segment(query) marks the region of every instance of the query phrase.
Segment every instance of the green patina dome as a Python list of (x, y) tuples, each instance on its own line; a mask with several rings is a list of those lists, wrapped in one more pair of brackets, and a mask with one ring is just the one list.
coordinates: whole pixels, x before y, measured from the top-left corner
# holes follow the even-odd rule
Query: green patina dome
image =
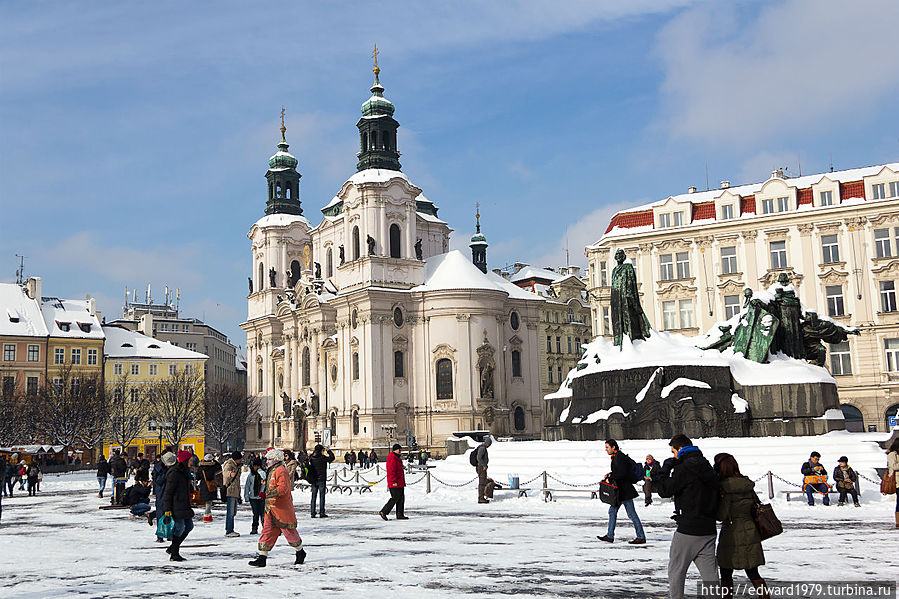
[(298, 160), (287, 151), (289, 146), (282, 138), (282, 142), (278, 144), (279, 151), (269, 158), (269, 168), (282, 168), (295, 169), (298, 165)]
[(393, 116), (395, 109), (394, 105), (390, 101), (383, 97), (384, 88), (377, 81), (370, 89), (372, 95), (367, 101), (362, 104), (361, 111), (363, 116)]
[(477, 233), (471, 237), (471, 242), (474, 243), (486, 243), (486, 238), (483, 234), (479, 233)]

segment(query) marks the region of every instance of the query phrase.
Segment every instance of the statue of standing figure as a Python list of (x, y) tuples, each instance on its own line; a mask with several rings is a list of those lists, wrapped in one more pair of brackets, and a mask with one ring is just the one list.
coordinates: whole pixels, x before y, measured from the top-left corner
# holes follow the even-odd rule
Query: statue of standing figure
[(367, 239), (366, 240), (368, 248), (368, 255), (371, 256), (375, 255), (375, 247), (376, 241), (371, 235), (367, 235)]
[(620, 249), (614, 254), (617, 265), (613, 270), (611, 284), (611, 315), (614, 345), (621, 347), (626, 334), (631, 340), (648, 339), (650, 334), (650, 324), (644, 312), (640, 303), (635, 270), (632, 264), (625, 261), (626, 256), (624, 251)]

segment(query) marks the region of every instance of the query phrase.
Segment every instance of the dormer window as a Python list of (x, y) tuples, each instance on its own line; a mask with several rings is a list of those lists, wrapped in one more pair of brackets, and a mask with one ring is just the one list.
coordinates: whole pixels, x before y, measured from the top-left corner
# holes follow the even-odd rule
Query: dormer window
[(889, 182), (890, 197), (894, 198), (899, 197), (899, 181)]
[(682, 212), (675, 212), (674, 214), (673, 212), (674, 225), (675, 227), (684, 225), (684, 213)]
[(821, 191), (819, 194), (819, 202), (820, 206), (830, 206), (834, 205), (833, 192), (831, 189), (826, 191)]
[(777, 212), (786, 212), (789, 208), (789, 197), (777, 197)]
[(91, 329), (91, 324), (89, 323), (78, 323), (78, 325), (81, 331), (86, 333), (90, 333)]
[(10, 322), (14, 323), (18, 323), (20, 321), (20, 317), (18, 313), (18, 312), (13, 309), (7, 309), (7, 314)]
[(63, 322), (57, 321), (56, 320), (58, 328), (63, 332), (69, 332), (71, 323), (67, 322)]
[(160, 346), (157, 344), (150, 344), (149, 343), (148, 348), (155, 349), (160, 349)]
[(872, 192), (873, 196), (872, 199), (876, 200), (881, 199), (885, 199), (886, 195), (885, 190), (885, 183), (881, 183), (872, 185)]
[(789, 197), (785, 196), (781, 197), (763, 199), (761, 203), (762, 205), (762, 214), (772, 214), (787, 211), (789, 206)]
[(129, 348), (134, 346), (130, 343), (125, 342), (127, 343), (121, 343), (121, 347), (127, 347)]
[(729, 220), (734, 218), (734, 204), (721, 205), (721, 220)]

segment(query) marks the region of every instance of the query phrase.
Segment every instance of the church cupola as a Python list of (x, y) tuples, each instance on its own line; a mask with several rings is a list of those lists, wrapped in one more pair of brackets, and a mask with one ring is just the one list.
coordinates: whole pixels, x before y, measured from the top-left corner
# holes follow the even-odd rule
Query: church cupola
[(479, 219), (479, 205), (477, 205), (476, 212), (476, 233), (471, 238), (470, 246), (472, 254), (472, 261), (475, 266), (484, 273), (487, 274), (487, 250), (488, 244), (485, 236), (481, 233)]
[(378, 51), (376, 45), (373, 52), (374, 64), (373, 72), (375, 79), (374, 84), (370, 89), (372, 95), (361, 107), (362, 117), (357, 123), (360, 135), (360, 150), (358, 154), (357, 171), (373, 168), (400, 171), (401, 167), (396, 142), (396, 134), (399, 124), (393, 117), (395, 108), (393, 104), (383, 96), (384, 88), (380, 83), (379, 76), (380, 71), (377, 60)]
[(289, 146), (285, 139), (286, 128), (284, 121), (284, 110), (282, 107), (281, 116), (281, 140), (278, 146), (278, 150), (269, 160), (269, 168), (265, 175), (268, 182), (268, 197), (266, 205), (265, 214), (282, 214), (303, 215), (299, 195), (299, 180), (301, 176), (296, 169), (298, 162), (296, 158), (288, 152)]

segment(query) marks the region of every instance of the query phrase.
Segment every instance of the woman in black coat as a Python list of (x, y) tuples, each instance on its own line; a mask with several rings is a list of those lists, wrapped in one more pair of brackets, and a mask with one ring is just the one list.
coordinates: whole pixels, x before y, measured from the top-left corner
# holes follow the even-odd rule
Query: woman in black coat
[(184, 561), (179, 552), (180, 546), (193, 528), (193, 519), (194, 513), (190, 505), (190, 495), (192, 487), (191, 476), (187, 464), (191, 456), (190, 452), (180, 451), (177, 456), (178, 463), (167, 470), (163, 501), (163, 508), (165, 517), (173, 518), (174, 522), (172, 545), (166, 550), (170, 555), (170, 561)]

